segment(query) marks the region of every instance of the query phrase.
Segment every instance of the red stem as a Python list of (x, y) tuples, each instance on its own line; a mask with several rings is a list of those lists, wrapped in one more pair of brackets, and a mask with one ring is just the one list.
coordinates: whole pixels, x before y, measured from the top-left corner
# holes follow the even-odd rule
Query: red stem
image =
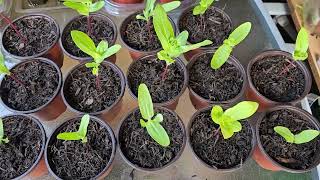
[(285, 60), (290, 64), (286, 66), (285, 67), (282, 71), (281, 71), (279, 75), (281, 75), (289, 71), (291, 66), (296, 67), (293, 63), (288, 60)]
[(12, 73), (11, 73), (9, 77), (13, 79), (14, 81), (23, 86), (25, 86), (25, 84), (21, 81)]
[(96, 86), (98, 90), (102, 90), (101, 89), (100, 77), (98, 74), (96, 77)]
[(19, 37), (23, 40), (25, 44), (27, 44), (27, 40), (26, 37), (22, 36), (22, 35), (19, 31), (17, 27), (15, 26), (10, 18), (6, 16), (2, 13), (0, 13), (0, 16), (12, 27)]
[(218, 135), (218, 134), (220, 131), (220, 127), (215, 131), (214, 136)]
[(168, 70), (168, 65), (166, 65), (165, 69), (161, 76), (162, 76), (162, 81), (164, 81), (166, 77)]
[(88, 28), (88, 34), (90, 37), (91, 33), (91, 17), (90, 14), (87, 18)]

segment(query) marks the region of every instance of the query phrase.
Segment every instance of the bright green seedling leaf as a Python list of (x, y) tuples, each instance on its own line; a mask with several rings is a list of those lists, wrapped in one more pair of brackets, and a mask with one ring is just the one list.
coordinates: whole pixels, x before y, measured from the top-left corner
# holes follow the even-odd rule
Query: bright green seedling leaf
[(3, 121), (1, 117), (0, 119), (0, 144), (4, 143), (8, 143), (9, 142), (8, 138), (4, 138), (4, 130)]
[(211, 113), (211, 117), (214, 123), (218, 124), (221, 130), (224, 139), (227, 139), (233, 136), (235, 132), (240, 132), (242, 128), (242, 124), (238, 121), (249, 118), (251, 116), (257, 111), (259, 104), (255, 102), (248, 101), (244, 101), (239, 103), (231, 108), (230, 108), (225, 111), (223, 111), (222, 107), (218, 105), (214, 105), (212, 108)]
[(293, 53), (293, 56), (294, 60), (298, 60), (302, 61), (307, 59), (308, 57), (309, 38), (309, 35), (306, 29), (302, 27), (299, 32), (296, 40), (295, 49)]
[(193, 11), (193, 15), (201, 15), (199, 14), (203, 15), (209, 7), (213, 4), (214, 0), (200, 0), (199, 4), (198, 5), (194, 7)]
[(288, 143), (301, 144), (309, 142), (316, 138), (320, 133), (320, 131), (316, 130), (304, 130), (299, 133), (295, 135), (286, 127), (280, 126), (276, 126), (275, 128), (274, 126), (274, 131), (284, 138)]
[(219, 69), (228, 59), (231, 54), (234, 47), (239, 44), (247, 37), (251, 30), (252, 25), (251, 24), (250, 22), (247, 22), (242, 24), (238, 27), (229, 35), (228, 39), (224, 40), (223, 44), (219, 47), (213, 56), (211, 62), (211, 67), (216, 70), (217, 69)]
[(93, 40), (85, 33), (80, 31), (75, 30), (71, 31), (71, 35), (72, 39), (78, 48), (85, 53), (89, 55), (93, 58), (93, 62), (89, 62), (85, 64), (87, 68), (92, 68), (92, 73), (97, 76), (98, 76), (99, 68), (100, 64), (107, 58), (118, 52), (121, 48), (121, 46), (117, 44), (113, 46), (109, 47), (108, 46), (108, 42), (103, 40), (99, 43), (97, 47), (95, 45)]
[(160, 146), (166, 147), (170, 145), (170, 140), (168, 135), (166, 131), (162, 126), (160, 123), (164, 120), (163, 115), (159, 113), (155, 116), (154, 117), (154, 112), (152, 100), (151, 96), (147, 87), (145, 84), (140, 84), (138, 90), (138, 101), (140, 112), (142, 116), (143, 119), (140, 119), (140, 124), (141, 126), (146, 128), (148, 133), (152, 139), (156, 141)]
[(87, 136), (86, 138), (87, 133), (87, 129), (89, 124), (90, 118), (91, 117), (87, 114), (85, 114), (81, 119), (80, 125), (79, 128), (77, 132), (64, 132), (57, 135), (57, 139), (68, 141), (76, 141), (81, 140), (83, 144), (87, 142)]
[(5, 64), (5, 60), (3, 55), (0, 51), (0, 73), (2, 74), (9, 75), (10, 77), (11, 73)]
[(64, 2), (63, 4), (68, 7), (75, 10), (80, 14), (82, 15), (89, 16), (89, 13), (95, 12), (100, 10), (100, 9), (104, 7), (105, 3), (103, 0), (99, 1), (93, 3), (93, 0), (64, 0)]

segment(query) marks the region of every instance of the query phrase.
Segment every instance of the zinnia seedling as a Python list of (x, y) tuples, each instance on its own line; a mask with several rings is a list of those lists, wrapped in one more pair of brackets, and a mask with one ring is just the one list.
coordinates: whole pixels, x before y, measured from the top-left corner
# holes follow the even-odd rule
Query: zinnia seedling
[(248, 101), (244, 101), (239, 103), (231, 108), (230, 108), (225, 111), (223, 111), (222, 107), (218, 105), (213, 106), (212, 110), (211, 111), (211, 117), (214, 123), (218, 124), (219, 125), (219, 129), (217, 131), (221, 130), (224, 139), (227, 139), (233, 136), (235, 132), (240, 132), (242, 128), (242, 124), (238, 121), (248, 118), (254, 114), (257, 111), (259, 104), (255, 102)]
[(154, 117), (154, 112), (152, 100), (151, 96), (147, 87), (145, 84), (140, 84), (138, 90), (138, 101), (140, 112), (141, 114), (143, 119), (140, 119), (140, 124), (141, 126), (146, 128), (148, 133), (151, 137), (154, 140), (159, 144), (164, 147), (166, 147), (170, 145), (170, 140), (168, 135), (166, 131), (162, 126), (160, 123), (163, 121), (163, 115), (159, 113), (155, 116)]
[(214, 0), (200, 0), (199, 4), (198, 5), (194, 7), (193, 11), (193, 15), (203, 15), (209, 7), (213, 4)]
[(211, 63), (211, 67), (216, 70), (220, 68), (228, 59), (234, 47), (239, 44), (247, 37), (251, 30), (252, 25), (251, 24), (250, 22), (247, 22), (242, 24), (238, 27), (229, 35), (228, 39), (224, 40), (223, 44), (217, 49), (212, 58)]
[(77, 132), (66, 132), (60, 133), (57, 135), (57, 139), (61, 140), (70, 141), (77, 141), (81, 140), (82, 143), (86, 143), (87, 141), (87, 136), (86, 138), (87, 133), (87, 129), (89, 124), (90, 118), (91, 117), (87, 114), (85, 114), (81, 119), (80, 125), (79, 128)]
[(0, 144), (7, 143), (9, 142), (8, 138), (4, 138), (4, 132), (3, 121), (0, 117)]
[(299, 133), (295, 135), (286, 127), (280, 126), (276, 126), (275, 128), (274, 126), (274, 131), (285, 139), (285, 141), (289, 143), (300, 144), (306, 143), (311, 141), (317, 137), (320, 133), (320, 131), (316, 130), (304, 130)]
[(164, 60), (166, 63), (166, 67), (163, 73), (162, 79), (164, 79), (165, 75), (166, 75), (168, 66), (176, 61), (173, 59), (178, 57), (182, 54), (195, 49), (212, 44), (212, 41), (208, 40), (195, 44), (189, 45), (187, 44), (187, 40), (189, 35), (190, 34), (186, 31), (181, 32), (177, 37), (175, 37), (174, 30), (163, 7), (161, 5), (157, 5), (154, 12), (153, 21), (154, 28), (156, 32), (158, 38), (162, 46), (163, 50), (157, 53), (157, 57), (161, 60)]

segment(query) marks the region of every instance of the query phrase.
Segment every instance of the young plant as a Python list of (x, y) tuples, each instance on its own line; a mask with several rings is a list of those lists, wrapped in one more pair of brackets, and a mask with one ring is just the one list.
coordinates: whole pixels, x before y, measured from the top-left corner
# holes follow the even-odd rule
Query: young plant
[(3, 121), (0, 117), (0, 144), (7, 143), (9, 142), (8, 138), (4, 138), (4, 132)]
[(194, 7), (193, 11), (193, 15), (203, 15), (209, 7), (213, 4), (214, 0), (200, 0), (199, 4), (198, 5)]
[(318, 136), (319, 136), (320, 132), (320, 131), (316, 130), (304, 130), (299, 133), (295, 135), (286, 127), (280, 126), (276, 126), (275, 128), (274, 126), (274, 131), (285, 139), (286, 142), (291, 143), (297, 144), (301, 144), (309, 142), (314, 139)]
[(80, 31), (74, 30), (72, 31), (71, 32), (71, 36), (73, 40), (77, 47), (85, 53), (89, 55), (93, 58), (93, 61), (85, 64), (87, 68), (92, 68), (92, 72), (96, 77), (96, 84), (98, 88), (100, 88), (99, 67), (102, 62), (107, 58), (118, 52), (121, 48), (121, 46), (117, 44), (110, 47), (108, 47), (108, 42), (103, 40), (99, 43), (97, 47), (95, 46), (94, 42), (87, 34)]
[(162, 46), (163, 50), (162, 50), (156, 54), (160, 60), (164, 60), (166, 62), (166, 66), (164, 71), (162, 75), (162, 79), (164, 79), (167, 73), (168, 67), (168, 66), (176, 61), (173, 59), (178, 57), (182, 54), (195, 49), (212, 44), (212, 41), (208, 40), (203, 41), (199, 43), (195, 44), (188, 45), (187, 42), (187, 38), (188, 40), (189, 33), (186, 31), (181, 32), (177, 37), (175, 37), (174, 30), (163, 7), (161, 5), (157, 5), (154, 12), (153, 20), (153, 24), (158, 38)]
[(143, 119), (140, 119), (140, 124), (141, 126), (146, 128), (148, 133), (151, 137), (154, 140), (160, 145), (164, 147), (166, 147), (170, 145), (170, 140), (168, 135), (166, 131), (162, 126), (160, 123), (163, 121), (163, 115), (159, 113), (155, 115), (151, 96), (147, 87), (145, 84), (140, 84), (138, 90), (138, 101), (140, 112), (142, 116)]
[(13, 73), (12, 74), (5, 64), (5, 61), (4, 56), (0, 51), (0, 74), (2, 74), (6, 75), (11, 78), (16, 82), (19, 84), (24, 86), (24, 82), (23, 84)]
[(218, 124), (219, 128), (216, 133), (220, 130), (221, 130), (224, 139), (227, 139), (233, 136), (234, 133), (239, 132), (241, 131), (242, 127), (241, 123), (238, 121), (248, 118), (254, 114), (257, 111), (259, 104), (255, 102), (248, 101), (244, 101), (239, 103), (231, 108), (230, 108), (225, 111), (223, 111), (222, 107), (218, 105), (213, 106), (212, 110), (211, 111), (211, 117), (214, 123)]
[(217, 49), (212, 58), (211, 63), (211, 67), (216, 70), (220, 68), (228, 59), (234, 47), (239, 44), (247, 37), (251, 30), (251, 28), (252, 26), (250, 22), (245, 22), (238, 27), (229, 35), (228, 39), (224, 40), (223, 44)]
[(89, 124), (90, 118), (91, 117), (87, 114), (85, 114), (81, 119), (80, 125), (78, 131), (74, 132), (66, 132), (60, 133), (57, 135), (57, 139), (61, 140), (70, 141), (77, 141), (81, 140), (82, 143), (86, 143), (87, 141), (87, 129)]

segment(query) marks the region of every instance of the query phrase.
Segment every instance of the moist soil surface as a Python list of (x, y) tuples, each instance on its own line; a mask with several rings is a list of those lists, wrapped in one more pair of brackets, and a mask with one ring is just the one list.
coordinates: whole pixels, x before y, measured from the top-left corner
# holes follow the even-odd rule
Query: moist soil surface
[(303, 94), (305, 86), (305, 78), (302, 71), (298, 66), (293, 60), (281, 55), (266, 57), (256, 62), (252, 65), (250, 74), (253, 84), (259, 93), (271, 100), (279, 102), (289, 102), (293, 100), (297, 99)]
[[(1, 84), (1, 97), (4, 103), (9, 107), (16, 110), (21, 111), (26, 111), (35, 109), (47, 103), (53, 96), (59, 85), (59, 76), (58, 72), (54, 66), (50, 64), (36, 60), (31, 61), (26, 63), (21, 64), (13, 69), (11, 70), (12, 76), (5, 76), (5, 77)], [(15, 78), (16, 80), (12, 79)]]
[(141, 83), (145, 83), (149, 89), (153, 102), (154, 103), (162, 103), (170, 100), (178, 95), (182, 90), (184, 83), (184, 73), (182, 67), (176, 62), (168, 66), (168, 70), (164, 79), (163, 80), (162, 75), (165, 70), (166, 62), (158, 60), (155, 56), (151, 56), (151, 57), (138, 60), (134, 62), (129, 70), (128, 75), (128, 80), (129, 86), (131, 90), (136, 97), (138, 96), (138, 88)]
[(80, 118), (77, 118), (70, 121), (64, 126), (56, 132), (55, 131), (55, 136), (50, 142), (47, 150), (48, 154), (48, 160), (50, 167), (55, 174), (59, 177), (63, 179), (91, 179), (93, 178), (103, 171), (103, 170), (107, 165), (110, 160), (112, 152), (112, 141), (111, 137), (106, 128), (99, 123), (95, 121), (91, 120), (88, 127), (87, 136), (87, 142), (82, 144), (81, 140), (77, 141), (69, 141), (59, 140), (55, 138), (59, 133), (66, 132), (74, 132), (78, 130), (80, 123)]
[(9, 116), (4, 118), (3, 117), (4, 131), (4, 137), (9, 139), (9, 143), (4, 144), (0, 144), (0, 179), (5, 180), (13, 179), (23, 174), (30, 169), (37, 159), (41, 151), (43, 142), (42, 136), (42, 132), (37, 123), (27, 117), (21, 116)]
[(316, 160), (319, 159), (320, 139), (319, 137), (307, 143), (297, 145), (292, 143), (287, 143), (284, 138), (283, 138), (272, 129), (276, 126), (284, 126), (290, 129), (293, 134), (297, 134), (304, 130), (311, 129), (317, 129), (313, 123), (307, 121), (305, 117), (298, 114), (292, 111), (288, 110), (279, 110), (268, 113), (261, 122), (259, 129), (261, 143), (264, 149), (269, 156), (274, 160), (280, 164), (286, 167), (293, 169), (303, 170), (308, 168), (313, 165)]
[(223, 14), (218, 11), (212, 6), (202, 15), (194, 16), (191, 9), (182, 17), (179, 23), (179, 27), (180, 31), (186, 30), (189, 32), (189, 36), (188, 41), (193, 44), (206, 40), (210, 40), (214, 43), (209, 46), (217, 46), (222, 44), (224, 40), (228, 37), (231, 32), (232, 28), (232, 24), (228, 17), (224, 14)]
[(226, 140), (223, 137), (220, 130), (218, 134), (217, 131), (219, 126), (212, 121), (210, 114), (211, 110), (207, 110), (202, 112), (194, 118), (191, 126), (190, 133), (190, 140), (192, 148), (196, 155), (203, 161), (210, 166), (219, 169), (225, 169), (234, 168), (241, 165), (249, 156), (252, 149), (252, 141), (253, 135), (249, 123), (246, 121), (241, 121), (242, 126), (242, 130), (240, 132), (236, 133), (230, 138)]
[(185, 134), (180, 124), (179, 125), (179, 120), (175, 115), (168, 111), (161, 109), (155, 108), (155, 114), (161, 113), (164, 117), (163, 123), (162, 121), (161, 124), (167, 132), (170, 138), (170, 145), (167, 147), (163, 147), (153, 140), (147, 132), (146, 128), (141, 127), (139, 120), (143, 118), (142, 117), (139, 110), (137, 110), (131, 114), (129, 116), (123, 123), (120, 128), (119, 137), (119, 141), (120, 147), (125, 157), (132, 163), (140, 167), (145, 168), (159, 168), (164, 166), (172, 161), (176, 157), (183, 147), (183, 143), (185, 136)]
[(240, 92), (242, 88), (243, 84), (243, 78), (241, 73), (239, 69), (235, 66), (227, 62), (222, 67), (217, 70), (212, 69), (210, 63), (211, 63), (212, 53), (208, 54), (204, 54), (197, 59), (193, 65), (189, 70), (189, 85), (195, 93), (207, 100), (214, 101), (226, 101), (235, 98)]
[(144, 20), (136, 19), (134, 15), (124, 29), (123, 35), (123, 39), (125, 43), (129, 45), (131, 48), (142, 51), (151, 51), (156, 50), (161, 48), (161, 46), (160, 42), (157, 37), (156, 33), (153, 26), (152, 19), (153, 18), (149, 19), (149, 23)]
[(75, 44), (72, 39), (71, 35), (71, 31), (74, 30), (83, 31), (81, 32), (87, 33), (94, 42), (96, 46), (103, 40), (107, 41), (110, 47), (112, 44), (116, 33), (112, 25), (108, 20), (109, 19), (103, 19), (103, 18), (99, 16), (91, 15), (90, 18), (90, 27), (91, 31), (89, 33), (88, 26), (88, 21), (86, 16), (80, 16), (82, 17), (76, 19), (67, 25), (64, 30), (61, 39), (62, 37), (62, 44), (65, 50), (70, 54), (77, 57), (90, 57), (90, 56), (80, 50)]
[(91, 69), (86, 67), (83, 65), (72, 71), (69, 75), (65, 83), (64, 88), (64, 96), (69, 105), (75, 109), (82, 112), (91, 113), (101, 111), (111, 106), (118, 99), (121, 94), (121, 81), (120, 77), (110, 66), (101, 64), (99, 70), (99, 83), (97, 83), (97, 76), (93, 75)]
[(17, 56), (23, 56), (21, 57), (31, 56), (47, 51), (56, 41), (59, 35), (57, 27), (55, 23), (50, 19), (46, 17), (40, 16), (30, 16), (32, 17), (27, 17), (19, 20), (14, 23), (20, 33), (23, 37), (22, 39), (10, 25), (3, 35), (2, 43), (5, 49), (10, 53)]

